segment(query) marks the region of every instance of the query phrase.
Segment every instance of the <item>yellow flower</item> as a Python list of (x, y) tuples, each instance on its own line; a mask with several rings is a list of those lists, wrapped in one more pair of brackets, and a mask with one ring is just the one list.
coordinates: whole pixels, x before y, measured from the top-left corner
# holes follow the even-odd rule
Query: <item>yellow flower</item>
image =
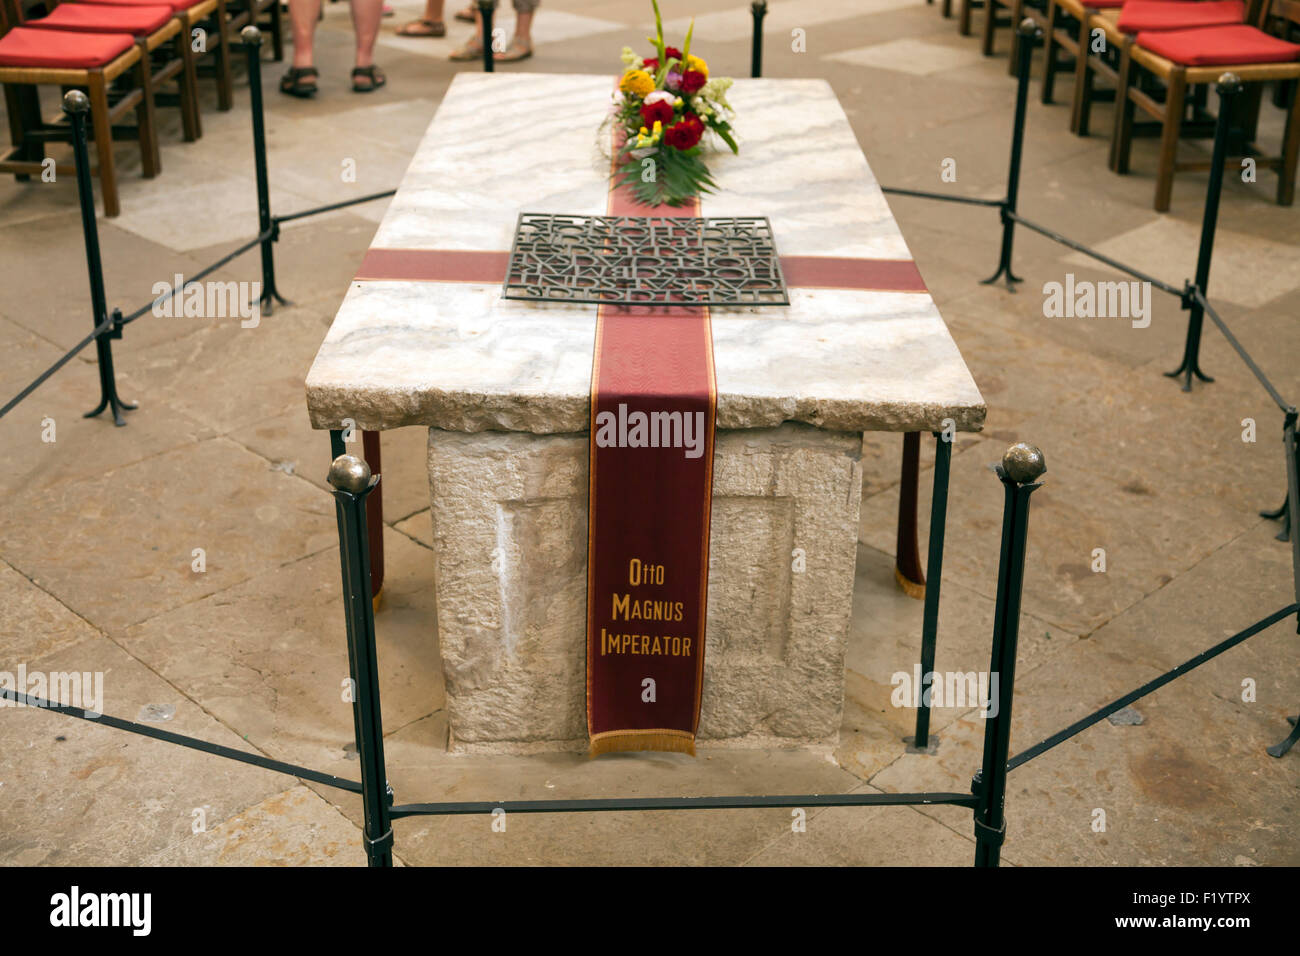
[(686, 69), (700, 72), (704, 74), (707, 80), (708, 74), (708, 68), (707, 64), (703, 59), (693, 55), (686, 56)]
[(662, 129), (662, 122), (657, 119), (654, 123), (652, 134), (653, 137), (657, 137), (661, 135)]
[(643, 97), (654, 90), (654, 79), (644, 70), (634, 69), (626, 72), (622, 78), (619, 87), (624, 92)]

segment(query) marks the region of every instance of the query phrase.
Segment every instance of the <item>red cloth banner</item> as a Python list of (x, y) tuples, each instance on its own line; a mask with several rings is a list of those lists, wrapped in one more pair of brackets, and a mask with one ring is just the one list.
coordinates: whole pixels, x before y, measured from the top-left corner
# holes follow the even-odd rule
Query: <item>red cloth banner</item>
[[(692, 753), (699, 720), (705, 641), (716, 389), (709, 310), (699, 306), (601, 306), (598, 313), (592, 377), (589, 468), (587, 708), (591, 755), (617, 751), (650, 750)], [(608, 212), (613, 216), (698, 217), (698, 202), (677, 207), (643, 207), (626, 187), (611, 190)]]

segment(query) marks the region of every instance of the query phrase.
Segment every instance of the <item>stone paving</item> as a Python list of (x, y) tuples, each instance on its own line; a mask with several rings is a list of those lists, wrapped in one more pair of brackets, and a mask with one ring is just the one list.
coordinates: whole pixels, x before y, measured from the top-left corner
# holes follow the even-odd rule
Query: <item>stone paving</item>
[[(104, 672), (104, 712), (355, 778), (333, 503), (323, 489), (329, 441), (307, 425), (302, 379), (384, 209), (382, 200), (287, 225), (277, 248), (277, 275), (292, 304), (247, 330), (234, 320), (144, 317), (114, 346), (121, 392), (141, 405), (124, 429), (81, 417), (99, 393), (89, 350), (0, 422), (10, 457), (0, 538), (0, 670)], [(937, 669), (984, 670), (992, 622), (1002, 493), (987, 467), (1015, 439), (1041, 445), (1050, 469), (1032, 510), (1012, 751), (1017, 751), (1293, 600), (1288, 549), (1258, 512), (1284, 495), (1279, 414), (1217, 331), (1207, 331), (1202, 365), (1217, 380), (1186, 395), (1159, 373), (1177, 364), (1186, 321), (1173, 299), (1157, 298), (1147, 329), (1122, 320), (1043, 318), (1042, 282), (1120, 277), (1033, 234), (1018, 237), (1019, 294), (978, 284), (997, 260), (996, 212), (895, 196), (890, 204), (990, 408), (984, 433), (961, 436), (954, 451)], [(922, 605), (899, 592), (892, 575), (900, 438), (870, 437), (843, 728), (835, 752), (701, 750), (701, 755), (448, 756), (435, 631), (423, 431), (385, 433), (387, 583), (377, 620), (390, 777), (401, 800), (966, 789), (979, 760), (982, 723), (972, 708), (936, 709), (937, 754), (905, 754), (913, 711), (891, 706), (891, 676), (916, 664)], [(1265, 756), (1300, 705), (1300, 674), (1291, 624), (1284, 622), (1140, 702), (1140, 723), (1101, 723), (1010, 776), (1006, 864), (1300, 864), (1295, 812), (1300, 754)], [(0, 724), (0, 860), (7, 864), (361, 864), (360, 801), (314, 784), (35, 710), (4, 709)], [(1006, 73), (1007, 31), (989, 60), (933, 7), (911, 0), (774, 1), (767, 22), (766, 75), (827, 77), (882, 183), (996, 198), (1004, 180), (1014, 84)], [(396, 855), (403, 864), (594, 863), (969, 865), (975, 853), (969, 812), (952, 807), (814, 810), (798, 833), (787, 810), (518, 816), (497, 834), (486, 817), (416, 818), (396, 824)], [(447, 39), (399, 39), (393, 31), (421, 5), (400, 0), (377, 48), (390, 85), (364, 100), (347, 90), (352, 43), (346, 7), (329, 3), (316, 40), (321, 92), (312, 102), (275, 93), (282, 65), (264, 63), (273, 205), (281, 213), (393, 187), (459, 65), (445, 59), (469, 28), (449, 23)], [(99, 222), (110, 304), (135, 309), (159, 282), (196, 271), (257, 232), (246, 84), (238, 72), (235, 110), (219, 114), (210, 81), (202, 85), (204, 138), (183, 144), (174, 110), (162, 109), (162, 176), (143, 181), (132, 144), (120, 146), (122, 216)], [(1180, 173), (1168, 215), (1151, 211), (1156, 141), (1137, 139), (1129, 177), (1105, 169), (1110, 106), (1098, 106), (1091, 138), (1068, 132), (1068, 77), (1048, 107), (1031, 90), (1021, 211), (1177, 285), (1193, 271), (1205, 174)], [(0, 398), (6, 400), (91, 328), (74, 186), (0, 180)], [(1300, 275), (1300, 217), (1273, 204), (1273, 173), (1252, 184), (1228, 177), (1211, 286), (1212, 299), (1289, 400), (1300, 394), (1295, 318)], [(651, 24), (648, 5), (624, 0), (547, 0), (536, 17), (536, 57), (501, 70), (614, 73), (623, 44), (640, 45)], [(748, 72), (748, 3), (667, 0), (664, 14), (679, 33), (696, 11), (695, 42), (717, 75)], [(214, 279), (256, 280), (255, 253), (225, 266)], [(1282, 114), (1266, 102), (1261, 125), (1266, 142), (1279, 141)], [(939, 179), (946, 158), (956, 159), (957, 182)], [(1258, 442), (1243, 442), (1244, 418), (1257, 422)], [(928, 516), (929, 438), (921, 510)]]

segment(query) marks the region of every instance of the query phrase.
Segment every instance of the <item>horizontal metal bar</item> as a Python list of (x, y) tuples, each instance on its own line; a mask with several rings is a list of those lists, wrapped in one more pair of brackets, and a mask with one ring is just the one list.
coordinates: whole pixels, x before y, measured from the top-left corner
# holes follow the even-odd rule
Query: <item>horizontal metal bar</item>
[(338, 777), (194, 738), (103, 714), (95, 714), (84, 709), (54, 702), (0, 687), (0, 697), (34, 708), (52, 711), (110, 727), (256, 766), (355, 793), (361, 793), (361, 784)]
[(932, 793), (888, 793), (699, 797), (623, 798), (521, 801), (433, 803), (401, 805), (391, 808), (390, 815), (393, 819), (419, 815), (460, 815), (489, 814), (498, 809), (508, 813), (616, 812), (625, 811), (831, 807), (844, 806), (893, 806), (950, 805), (974, 808), (978, 799), (972, 794), (936, 792)]
[(1199, 288), (1193, 288), (1193, 295), (1208, 315), (1277, 405), (1285, 413), (1292, 411), (1293, 407), (1284, 400), (1247, 351), (1239, 343), (1226, 324), (1212, 307)]
[(1143, 281), (1149, 282), (1154, 286), (1181, 299), (1184, 291), (1137, 270), (1038, 224), (1026, 219), (1013, 210), (1008, 210), (1007, 215), (1016, 222), (1057, 242), (1089, 256)]
[(1192, 658), (1153, 680), (1017, 755), (1008, 761), (1008, 770), (1012, 770), (1060, 744), (1107, 717), (1267, 628), (1300, 610), (1300, 604), (1293, 604), (1272, 614), (1242, 631)]
[(111, 327), (112, 322), (110, 317), (94, 329), (91, 334), (86, 337), (42, 373), (31, 383), (0, 409), (0, 419), (22, 401), (51, 376), (102, 334)]
[(316, 215), (321, 213), (394, 195), (397, 189), (389, 190), (326, 205), (283, 216), (273, 216), (273, 222), (281, 223)]
[(952, 202), (992, 207), (999, 207), (1005, 204), (1005, 200), (992, 200), (950, 195), (931, 192), (881, 186), (882, 192), (899, 195), (903, 195)]

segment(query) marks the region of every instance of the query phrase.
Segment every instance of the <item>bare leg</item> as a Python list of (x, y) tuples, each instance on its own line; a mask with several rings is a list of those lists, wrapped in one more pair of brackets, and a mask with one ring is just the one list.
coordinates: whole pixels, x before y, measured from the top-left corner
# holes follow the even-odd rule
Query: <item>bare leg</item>
[(514, 37), (514, 41), (520, 42), (529, 49), (532, 49), (531, 32), (531, 26), (535, 12), (528, 12), (526, 13), (517, 13)]
[(314, 33), (320, 13), (321, 0), (289, 0), (290, 15), (293, 39), (293, 66), (302, 68), (313, 66), (313, 51)]
[(356, 39), (356, 67), (370, 67), (373, 63), (373, 52), (381, 21), (383, 0), (351, 0), (351, 13)]

